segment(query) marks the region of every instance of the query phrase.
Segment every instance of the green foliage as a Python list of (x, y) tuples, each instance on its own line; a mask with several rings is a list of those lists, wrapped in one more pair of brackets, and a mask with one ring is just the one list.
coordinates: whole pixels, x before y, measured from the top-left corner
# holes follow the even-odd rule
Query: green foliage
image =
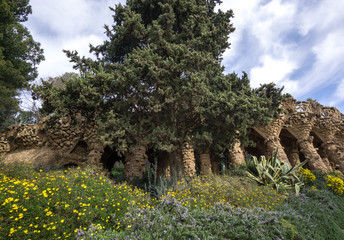
[(325, 183), (324, 174), (315, 171), (316, 179), (313, 184), (320, 186), (317, 192), (306, 186), (298, 196), (291, 194), (284, 198), (269, 186), (259, 186), (250, 179), (232, 175), (199, 177), (192, 180), (179, 182), (172, 191), (157, 201), (149, 199), (149, 195), (125, 184), (115, 184), (92, 168), (60, 170), (35, 170), (31, 165), (19, 163), (6, 164), (0, 161), (0, 236), (5, 239), (69, 239), (87, 240), (96, 239), (222, 239), (313, 239), (317, 240), (328, 239), (343, 239), (344, 217), (344, 200), (342, 195), (338, 195), (328, 189)]
[(126, 180), (126, 177), (124, 173), (124, 164), (121, 162), (116, 162), (111, 170), (110, 177), (114, 179), (117, 182), (122, 182)]
[(186, 141), (197, 150), (212, 149), (220, 152), (229, 147), (235, 138), (245, 139), (248, 126), (266, 123), (277, 114), (280, 103), (283, 98), (280, 90), (273, 84), (264, 85), (257, 89), (252, 90), (246, 73), (239, 77), (236, 73), (225, 75), (221, 63), (222, 55), (229, 46), (228, 37), (234, 30), (230, 21), (233, 16), (233, 11), (216, 11), (216, 5), (222, 2), (218, 0), (182, 1), (173, 0), (169, 1), (162, 0), (150, 1), (128, 0), (125, 5), (118, 4), (114, 9), (114, 25), (105, 27), (108, 40), (98, 46), (92, 46), (90, 50), (97, 56), (96, 60), (82, 58), (75, 52), (65, 51), (82, 73), (80, 77), (70, 79), (62, 89), (44, 83), (42, 88), (37, 90), (37, 96), (43, 100), (43, 110), (52, 113), (57, 117), (78, 112), (92, 121), (96, 121), (104, 141), (120, 152), (124, 152), (133, 146), (148, 143), (152, 149), (170, 152), (180, 147)]
[(333, 239), (344, 239), (344, 234), (342, 230), (344, 226), (343, 209), (344, 211), (344, 202), (342, 196), (337, 196), (333, 193), (325, 189), (321, 190), (315, 191), (307, 187), (305, 187), (304, 191), (297, 196), (289, 196), (285, 201), (285, 203), (277, 207), (277, 211), (282, 212), (283, 214), (283, 219), (293, 224), (297, 234), (297, 239), (308, 239), (312, 240)]
[(7, 126), (4, 123), (8, 123), (8, 119), (14, 116), (19, 110), (19, 100), (15, 97), (19, 95), (19, 91), (28, 86), (28, 82), (34, 80), (37, 76), (37, 65), (44, 59), (42, 50), (39, 43), (34, 41), (30, 33), (26, 27), (22, 25), (22, 22), (26, 21), (31, 11), (31, 7), (29, 4), (29, 0), (16, 1), (8, 0), (2, 0), (0, 4), (0, 124), (0, 130)]
[(133, 209), (125, 216), (124, 221), (127, 227), (127, 234), (115, 235), (119, 239), (277, 239), (287, 235), (292, 229), (289, 225), (283, 224), (278, 221), (280, 217), (278, 213), (270, 212), (266, 212), (261, 209), (249, 210), (247, 209), (235, 208), (229, 204), (219, 203), (213, 204), (211, 210), (206, 211), (202, 211), (198, 209), (191, 210), (184, 206), (181, 202), (168, 195), (165, 199), (161, 200), (159, 205), (153, 209), (143, 208), (145, 209)]
[(151, 197), (155, 198), (159, 198), (163, 196), (169, 190), (173, 189), (176, 184), (177, 184), (178, 180), (179, 177), (177, 177), (173, 170), (171, 176), (167, 177), (163, 174), (159, 176), (158, 177), (157, 166), (157, 162), (155, 162), (151, 167), (151, 163), (150, 165), (146, 166), (147, 172), (146, 171), (147, 177), (147, 183), (146, 183), (144, 188), (146, 192), (150, 193)]
[(275, 152), (275, 154), (272, 150), (272, 156), (268, 159), (265, 158), (265, 156), (261, 156), (259, 160), (254, 155), (252, 158), (256, 171), (254, 172), (247, 171), (247, 175), (254, 180), (263, 185), (273, 184), (277, 191), (282, 190), (287, 190), (294, 189), (297, 195), (299, 193), (300, 187), (304, 184), (302, 180), (294, 173), (308, 162), (307, 160), (295, 166), (291, 167), (286, 163), (279, 161), (277, 158), (278, 148)]

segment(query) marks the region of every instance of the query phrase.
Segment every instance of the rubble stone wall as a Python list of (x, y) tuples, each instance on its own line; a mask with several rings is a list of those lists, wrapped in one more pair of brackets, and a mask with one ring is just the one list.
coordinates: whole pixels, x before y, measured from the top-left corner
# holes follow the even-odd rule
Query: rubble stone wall
[[(283, 161), (291, 165), (298, 163), (303, 160), (309, 159), (308, 168), (322, 171), (337, 170), (344, 171), (344, 116), (336, 108), (323, 106), (315, 102), (298, 102), (294, 98), (282, 104), (286, 112), (275, 119), (267, 126), (257, 126), (253, 128), (262, 138), (258, 144), (259, 150), (264, 149), (263, 154), (269, 157), (272, 148), (278, 148), (278, 157)], [(17, 152), (33, 149), (50, 149), (54, 154), (46, 154), (54, 157), (52, 161), (59, 164), (100, 164), (105, 146), (100, 139), (95, 125), (88, 124), (79, 116), (72, 121), (67, 116), (52, 126), (46, 123), (46, 119), (42, 119), (38, 124), (16, 125), (10, 126), (7, 131), (0, 134), (0, 152), (5, 161), (8, 156)], [(178, 168), (184, 175), (191, 176), (195, 175), (195, 157), (191, 146), (186, 144), (182, 149), (159, 163), (159, 172), (166, 173)], [(123, 153), (126, 157), (125, 164), (125, 173), (131, 177), (141, 177), (144, 171), (144, 151), (141, 147), (138, 152)], [(217, 173), (218, 164), (214, 156), (211, 160), (209, 153), (201, 154), (199, 162), (201, 173), (207, 175), (210, 171)], [(244, 152), (252, 148), (245, 148), (237, 140), (228, 153), (232, 165), (244, 163)], [(315, 148), (314, 136), (318, 140)]]

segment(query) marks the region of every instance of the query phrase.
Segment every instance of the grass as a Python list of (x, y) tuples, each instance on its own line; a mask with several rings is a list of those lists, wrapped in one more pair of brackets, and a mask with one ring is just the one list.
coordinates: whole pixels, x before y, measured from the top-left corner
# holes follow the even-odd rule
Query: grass
[(18, 163), (12, 164), (0, 164), (0, 239), (158, 239), (301, 239), (344, 239), (344, 216), (344, 197), (336, 194), (327, 185), (323, 174), (315, 172), (316, 180), (305, 187), (299, 196), (277, 192), (270, 186), (261, 186), (244, 176), (241, 171), (233, 171), (223, 176), (204, 176), (178, 182), (159, 199), (152, 198), (149, 194), (124, 182), (118, 183), (107, 177), (96, 169), (89, 167), (82, 169), (78, 168), (47, 170), (34, 168), (30, 165)]

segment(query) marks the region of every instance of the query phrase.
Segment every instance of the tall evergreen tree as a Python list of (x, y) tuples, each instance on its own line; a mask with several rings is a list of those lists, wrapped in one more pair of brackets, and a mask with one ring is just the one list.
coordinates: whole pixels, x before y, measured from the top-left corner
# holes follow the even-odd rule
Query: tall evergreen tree
[(251, 89), (246, 74), (241, 78), (234, 74), (225, 75), (221, 62), (223, 52), (229, 47), (228, 38), (234, 29), (230, 21), (233, 16), (233, 11), (214, 11), (220, 0), (128, 0), (125, 6), (120, 4), (112, 8), (114, 23), (112, 27), (106, 26), (107, 41), (98, 46), (91, 46), (91, 51), (98, 57), (95, 61), (79, 57), (77, 52), (65, 51), (71, 60), (76, 63), (75, 67), (82, 71), (82, 77), (67, 81), (64, 89), (41, 87), (38, 93), (58, 115), (78, 111), (92, 119), (96, 119), (105, 140), (119, 151), (125, 151), (132, 146), (146, 144), (155, 149), (172, 151), (186, 141), (201, 152), (211, 148), (218, 150), (228, 147), (234, 139), (245, 135), (248, 126), (266, 122), (277, 112), (279, 103), (282, 98), (280, 91), (271, 84), (255, 90)]
[(34, 41), (30, 33), (26, 27), (21, 24), (27, 20), (29, 15), (32, 11), (28, 0), (1, 0), (0, 3), (0, 130), (4, 127), (10, 118), (13, 118), (19, 109), (18, 105), (20, 101), (16, 98), (19, 94), (19, 91), (27, 86), (28, 82), (35, 79), (37, 76), (37, 70), (36, 65), (44, 59), (42, 50), (39, 43)]

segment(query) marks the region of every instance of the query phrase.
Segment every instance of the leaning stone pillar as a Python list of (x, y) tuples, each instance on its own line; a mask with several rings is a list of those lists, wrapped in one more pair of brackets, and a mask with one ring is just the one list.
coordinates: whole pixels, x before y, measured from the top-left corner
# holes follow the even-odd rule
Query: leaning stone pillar
[(245, 158), (243, 149), (241, 145), (240, 140), (237, 139), (228, 150), (229, 157), (230, 163), (230, 164), (236, 166), (234, 165), (244, 164), (245, 162)]
[(171, 174), (171, 171), (169, 161), (168, 153), (164, 153), (166, 152), (159, 154), (158, 167), (157, 172), (158, 170), (158, 176), (163, 176), (167, 178), (167, 179), (170, 178)]
[(192, 147), (186, 142), (183, 144), (182, 153), (182, 158), (184, 169), (184, 176), (191, 177), (195, 175), (196, 174), (195, 159), (194, 151)]
[(277, 157), (281, 162), (285, 162), (286, 163), (290, 166), (290, 163), (286, 154), (284, 150), (284, 147), (281, 145), (280, 140), (278, 137), (274, 136), (275, 137), (267, 138), (265, 141), (265, 143), (267, 147), (267, 153), (268, 157), (270, 157), (272, 153), (272, 150), (275, 151), (278, 149)]
[(300, 151), (304, 154), (305, 158), (308, 159), (308, 165), (311, 171), (312, 170), (319, 170), (325, 172), (328, 170), (326, 166), (322, 160), (320, 156), (314, 147), (313, 142), (313, 138), (312, 136), (308, 136), (310, 137), (300, 140), (298, 140), (298, 143), (300, 147)]
[(145, 171), (145, 163), (148, 158), (146, 154), (147, 150), (145, 146), (136, 146), (126, 153), (125, 154), (125, 167), (124, 172), (126, 176), (129, 181), (133, 180), (136, 178), (142, 178)]
[(218, 175), (219, 175), (220, 171), (219, 166), (219, 155), (215, 153), (211, 153), (210, 155), (211, 163), (211, 169), (213, 174)]
[(209, 175), (211, 172), (211, 161), (209, 152), (208, 151), (201, 154), (200, 155), (199, 164), (200, 162), (200, 174), (203, 175)]
[(300, 163), (299, 152), (299, 151), (295, 149), (291, 151), (288, 155), (289, 163), (290, 161), (291, 165), (296, 165)]
[(170, 175), (178, 178), (184, 176), (184, 167), (183, 160), (182, 149), (183, 148), (179, 147), (178, 148), (174, 150), (170, 153), (168, 155), (169, 162), (170, 168)]
[(344, 169), (344, 163), (341, 157), (341, 154), (339, 149), (337, 145), (333, 142), (327, 142), (323, 144), (322, 144), (321, 148), (324, 153), (327, 157), (329, 161), (333, 163), (334, 166), (339, 168), (340, 169)]

